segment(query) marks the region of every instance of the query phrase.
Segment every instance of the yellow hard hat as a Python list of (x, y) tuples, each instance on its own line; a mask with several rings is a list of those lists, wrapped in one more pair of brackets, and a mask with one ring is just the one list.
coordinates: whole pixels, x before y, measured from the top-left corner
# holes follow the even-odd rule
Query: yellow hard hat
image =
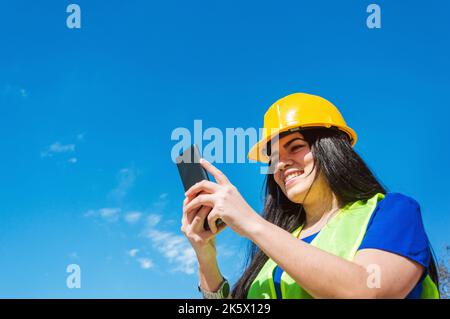
[(280, 99), (273, 104), (266, 112), (264, 118), (263, 138), (253, 146), (248, 154), (249, 159), (267, 163), (270, 160), (266, 153), (265, 148), (269, 141), (281, 133), (295, 128), (318, 127), (324, 127), (329, 128), (334, 127), (346, 133), (350, 138), (353, 147), (355, 145), (357, 138), (356, 132), (347, 125), (338, 109), (330, 102), (323, 98), (318, 96), (304, 93), (294, 93)]

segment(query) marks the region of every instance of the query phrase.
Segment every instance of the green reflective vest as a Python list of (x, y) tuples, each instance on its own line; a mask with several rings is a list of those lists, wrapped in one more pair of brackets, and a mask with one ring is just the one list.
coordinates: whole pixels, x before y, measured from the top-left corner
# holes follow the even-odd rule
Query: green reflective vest
[[(345, 206), (327, 223), (313, 240), (311, 245), (348, 260), (353, 260), (362, 241), (365, 235), (369, 221), (376, 207), (378, 202), (384, 198), (383, 194), (379, 193), (366, 201), (356, 201)], [(251, 285), (246, 298), (253, 299), (277, 299), (273, 278), (273, 274), (276, 264), (271, 258), (265, 264)], [(291, 278), (287, 272), (283, 272), (281, 279), (280, 286), (283, 299), (308, 299), (312, 297)], [(422, 284), (423, 288), (421, 298), (439, 298), (439, 293), (437, 288), (428, 274)], [(296, 238), (299, 234), (302, 226), (291, 232)]]

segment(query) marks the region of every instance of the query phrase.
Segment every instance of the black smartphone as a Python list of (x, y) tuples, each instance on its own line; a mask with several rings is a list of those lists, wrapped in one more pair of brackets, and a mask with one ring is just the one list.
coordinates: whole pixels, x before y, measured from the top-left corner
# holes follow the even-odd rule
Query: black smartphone
[[(179, 156), (176, 158), (176, 162), (178, 169), (185, 191), (198, 182), (205, 180), (210, 180), (207, 171), (201, 166), (200, 161), (201, 155), (198, 147), (195, 143), (188, 148)], [(203, 226), (205, 230), (210, 230), (209, 225), (206, 218)], [(219, 226), (223, 224), (222, 220), (218, 219), (216, 222), (216, 226)]]

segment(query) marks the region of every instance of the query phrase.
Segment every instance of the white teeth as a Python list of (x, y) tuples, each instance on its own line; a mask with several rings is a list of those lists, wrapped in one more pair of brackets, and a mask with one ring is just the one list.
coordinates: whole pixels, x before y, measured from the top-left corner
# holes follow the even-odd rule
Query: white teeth
[(285, 183), (291, 179), (296, 177), (302, 174), (304, 172), (302, 171), (297, 171), (299, 172), (292, 173), (286, 176), (285, 179)]

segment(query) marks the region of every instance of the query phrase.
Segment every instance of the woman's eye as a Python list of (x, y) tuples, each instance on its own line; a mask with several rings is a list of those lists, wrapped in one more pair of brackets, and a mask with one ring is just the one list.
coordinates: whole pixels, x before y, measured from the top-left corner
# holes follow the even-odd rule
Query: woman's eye
[(291, 150), (291, 152), (294, 152), (302, 148), (304, 145), (295, 145), (297, 146), (293, 146)]

